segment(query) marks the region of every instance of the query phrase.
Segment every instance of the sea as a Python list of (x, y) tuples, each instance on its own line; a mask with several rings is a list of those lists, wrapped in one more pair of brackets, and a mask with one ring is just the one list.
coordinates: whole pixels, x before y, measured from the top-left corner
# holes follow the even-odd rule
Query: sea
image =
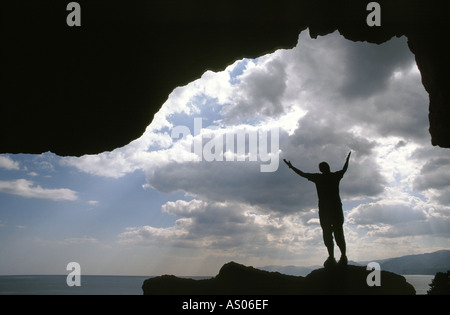
[[(150, 278), (149, 276), (127, 276), (85, 275), (81, 276), (80, 286), (68, 286), (66, 281), (67, 275), (6, 275), (0, 277), (0, 295), (143, 295), (142, 286), (144, 280)], [(416, 294), (421, 295), (427, 294), (427, 290), (429, 290), (429, 285), (434, 277), (434, 275), (403, 275), (406, 279), (416, 290)], [(204, 279), (209, 277), (190, 277), (196, 279)]]
[(142, 295), (143, 292), (141, 287), (145, 279), (151, 278), (148, 276), (130, 276), (82, 275), (80, 278), (80, 286), (68, 286), (66, 280), (68, 275), (8, 275), (6, 276), (0, 276), (0, 294), (3, 295)]
[(428, 290), (430, 289), (430, 286), (429, 286), (434, 278), (434, 275), (403, 275), (408, 283), (409, 283), (414, 287), (416, 291), (416, 295), (426, 295)]

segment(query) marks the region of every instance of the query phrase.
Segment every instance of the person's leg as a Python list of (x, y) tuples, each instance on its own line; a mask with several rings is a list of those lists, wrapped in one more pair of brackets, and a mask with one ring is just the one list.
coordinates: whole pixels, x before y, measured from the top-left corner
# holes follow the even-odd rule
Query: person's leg
[(328, 252), (329, 257), (334, 258), (334, 245), (332, 231), (332, 227), (330, 226), (326, 226), (328, 227), (322, 227), (323, 233), (323, 240)]
[(341, 264), (346, 265), (347, 263), (346, 249), (346, 245), (344, 233), (342, 224), (336, 224), (338, 225), (334, 225), (334, 234), (337, 246), (338, 246), (341, 252), (341, 258), (339, 262)]
[(338, 246), (341, 252), (341, 255), (345, 256), (346, 254), (346, 245), (345, 238), (342, 225), (338, 225), (334, 227), (334, 234), (337, 246)]
[(334, 251), (333, 232), (333, 228), (331, 224), (329, 222), (326, 217), (320, 216), (320, 223), (322, 228), (323, 236), (323, 240), (328, 252), (329, 257), (327, 259), (324, 263), (324, 267), (328, 267), (332, 266), (337, 263), (334, 257)]
[(333, 231), (332, 222), (329, 217), (326, 213), (319, 211), (319, 219), (323, 234), (323, 239), (324, 243), (327, 248), (329, 256), (330, 257), (334, 257), (334, 248), (333, 235)]

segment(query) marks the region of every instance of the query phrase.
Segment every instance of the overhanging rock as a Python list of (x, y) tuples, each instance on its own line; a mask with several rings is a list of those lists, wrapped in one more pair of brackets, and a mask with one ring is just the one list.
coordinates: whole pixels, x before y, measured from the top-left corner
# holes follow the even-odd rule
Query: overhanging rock
[(380, 44), (395, 36), (407, 36), (410, 50), (414, 53), (430, 102), (429, 114), (431, 141), (433, 145), (450, 148), (450, 124), (449, 65), (445, 58), (449, 26), (448, 20), (449, 4), (443, 1), (437, 3), (423, 0), (377, 1), (381, 8), (381, 27), (369, 27), (366, 22), (368, 1), (352, 0), (271, 0), (252, 1), (240, 0), (178, 0), (80, 1), (82, 22), (81, 27), (69, 27), (66, 23), (68, 1), (52, 0), (47, 1), (25, 0), (2, 3), (2, 70), (0, 131), (2, 135), (0, 153), (39, 153), (51, 151), (57, 154), (78, 156), (112, 150), (125, 145), (141, 136), (173, 89), (197, 79), (207, 70), (220, 71), (237, 59), (258, 57), (281, 48), (295, 47), (300, 32), (308, 29), (312, 38), (337, 31), (351, 41), (365, 41)]

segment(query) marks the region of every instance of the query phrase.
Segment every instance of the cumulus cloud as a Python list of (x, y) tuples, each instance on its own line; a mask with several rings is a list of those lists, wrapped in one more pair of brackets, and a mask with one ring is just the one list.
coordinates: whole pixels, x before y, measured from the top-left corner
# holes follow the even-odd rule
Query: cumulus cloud
[[(202, 161), (179, 163), (173, 162), (154, 169), (147, 173), (147, 181), (153, 188), (166, 193), (182, 191), (205, 200), (244, 202), (262, 208), (262, 211), (288, 214), (308, 211), (317, 205), (317, 198), (315, 188), (313, 184), (291, 172), (282, 162), (277, 172), (260, 173), (260, 162), (241, 161), (229, 162), (212, 162)], [(318, 163), (326, 159), (335, 171), (342, 168), (349, 150), (353, 150), (353, 158), (348, 173), (342, 182), (342, 193), (345, 198), (355, 198), (369, 196), (375, 196), (382, 192), (384, 180), (375, 166), (376, 162), (372, 158), (365, 156), (369, 154), (371, 144), (350, 134), (343, 133), (341, 139), (335, 142), (315, 143), (310, 143), (310, 138), (303, 139), (304, 133), (300, 132), (290, 137), (286, 132), (280, 132), (280, 147), (283, 152), (281, 156), (289, 159), (292, 163), (306, 172), (318, 173)], [(305, 130), (314, 138), (316, 133), (320, 133), (326, 139), (326, 132), (318, 130)], [(329, 136), (339, 138), (329, 129)]]
[(450, 188), (450, 156), (446, 157), (432, 157), (425, 163), (421, 169), (420, 174), (415, 178), (414, 184), (416, 189), (421, 191), (431, 189), (441, 190), (445, 189)]
[[(124, 147), (116, 149), (110, 152), (105, 152), (95, 155), (86, 155), (79, 157), (63, 157), (60, 161), (61, 165), (74, 167), (84, 172), (94, 175), (113, 178), (120, 178), (139, 169), (143, 169), (148, 164), (154, 165), (161, 164), (169, 160), (173, 154), (170, 148), (173, 144), (170, 136), (167, 132), (163, 133), (152, 132), (149, 126), (150, 131), (146, 132), (143, 136)], [(152, 151), (151, 148), (157, 148)]]
[(20, 165), (19, 162), (15, 161), (8, 156), (4, 155), (0, 155), (0, 168), (2, 168), (8, 170), (18, 170), (20, 169)]
[(321, 238), (317, 229), (305, 229), (303, 223), (296, 217), (278, 217), (260, 213), (253, 207), (247, 204), (232, 202), (208, 202), (195, 199), (190, 201), (179, 200), (175, 202), (169, 202), (162, 206), (162, 211), (177, 216), (176, 224), (170, 227), (158, 228), (150, 226), (131, 227), (119, 235), (119, 243), (132, 244), (144, 246), (160, 246), (215, 251), (222, 253), (243, 253), (247, 255), (268, 256), (278, 255), (281, 251), (287, 251), (299, 256), (306, 244), (317, 243)]
[(54, 189), (43, 188), (39, 185), (35, 185), (32, 181), (24, 179), (19, 179), (12, 181), (0, 181), (0, 192), (5, 193), (16, 195), (28, 198), (35, 198), (46, 199), (56, 201), (70, 201), (77, 200), (77, 193), (74, 191), (66, 188), (62, 188)]
[(345, 42), (345, 54), (343, 60), (345, 76), (341, 84), (338, 85), (345, 98), (351, 99), (360, 98), (365, 99), (386, 89), (389, 88), (390, 78), (394, 73), (407, 70), (414, 61), (414, 57), (410, 52), (406, 45), (406, 38), (404, 37), (399, 40), (392, 40), (387, 42), (380, 46), (359, 42), (353, 43)]
[(285, 109), (282, 101), (287, 85), (287, 75), (285, 69), (286, 65), (278, 58), (274, 58), (262, 62), (257, 65), (250, 63), (247, 65), (253, 65), (252, 67), (248, 67), (244, 74), (239, 77), (240, 82), (234, 88), (234, 93), (232, 93), (232, 106), (226, 106), (222, 111), (228, 122), (239, 122), (247, 119), (256, 120), (259, 115), (269, 117), (275, 117), (283, 113)]
[(348, 215), (347, 220), (349, 224), (356, 225), (361, 229), (368, 231), (368, 236), (385, 237), (396, 237), (426, 235), (449, 236), (450, 226), (450, 207), (432, 202), (426, 199), (417, 197), (395, 189), (390, 189), (386, 192), (387, 198), (359, 205), (353, 209)]
[(418, 208), (413, 204), (400, 201), (383, 200), (378, 202), (372, 202), (360, 205), (353, 209), (348, 216), (348, 222), (351, 224), (365, 225), (380, 224), (388, 224), (392, 225), (411, 221), (424, 220), (426, 219), (426, 210)]
[(428, 146), (416, 146), (410, 153), (408, 159), (409, 163), (413, 163), (415, 167), (410, 169), (412, 169), (411, 174), (407, 177), (410, 189), (415, 192), (423, 195), (432, 202), (437, 204), (446, 205), (450, 204), (450, 161), (448, 149)]

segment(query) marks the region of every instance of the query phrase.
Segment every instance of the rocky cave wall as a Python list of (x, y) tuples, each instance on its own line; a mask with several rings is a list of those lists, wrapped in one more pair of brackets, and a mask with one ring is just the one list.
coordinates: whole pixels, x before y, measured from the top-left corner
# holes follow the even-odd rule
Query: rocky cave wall
[(59, 155), (73, 155), (94, 154), (120, 147), (141, 136), (172, 90), (199, 78), (207, 70), (220, 71), (237, 59), (258, 57), (281, 48), (291, 48), (296, 45), (300, 32), (309, 30), (311, 37), (323, 36), (337, 30), (348, 40), (380, 44), (395, 36), (407, 36), (410, 50), (414, 53), (425, 89), (429, 94), (429, 113), (431, 144), (450, 149), (450, 103), (446, 38), (450, 30), (447, 16), (449, 7), (448, 1), (402, 0), (377, 1), (381, 8), (381, 26), (369, 27), (366, 22), (368, 1), (354, 0), (277, 0), (273, 1), (225, 0), (113, 0), (77, 1), (81, 7), (81, 27), (69, 27), (66, 23), (68, 1), (52, 0), (14, 0), (2, 5), (0, 14), (2, 27), (0, 146), (0, 153), (39, 153), (50, 151)]

